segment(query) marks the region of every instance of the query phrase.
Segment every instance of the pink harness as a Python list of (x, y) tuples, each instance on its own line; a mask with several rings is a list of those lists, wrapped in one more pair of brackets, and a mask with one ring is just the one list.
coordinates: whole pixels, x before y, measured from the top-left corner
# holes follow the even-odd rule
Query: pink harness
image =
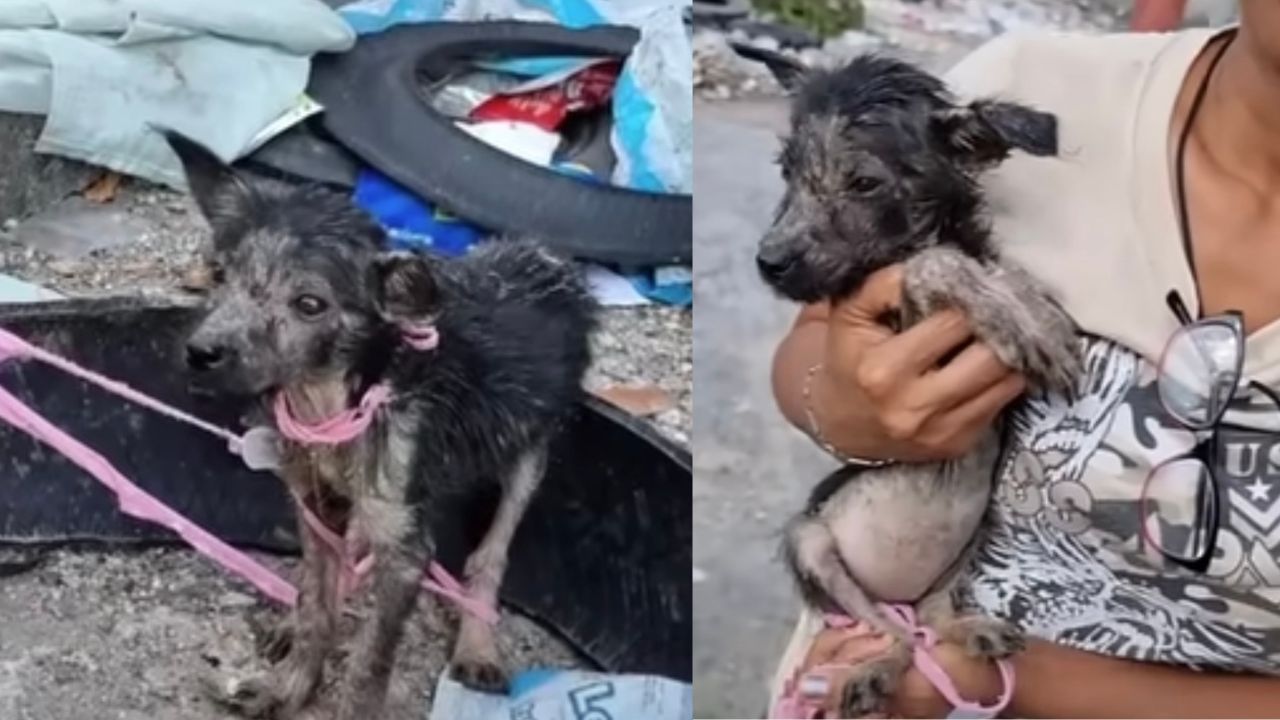
[[(911, 634), (913, 641), (913, 665), (953, 707), (953, 713), (947, 717), (984, 718), (996, 717), (1006, 708), (1011, 699), (1015, 677), (1012, 665), (1004, 659), (997, 662), (1003, 685), (1002, 694), (994, 705), (986, 706), (963, 699), (952, 681), (930, 651), (938, 642), (933, 630), (918, 623), (914, 610), (909, 605), (893, 604), (880, 604), (880, 608), (895, 623)], [(830, 664), (813, 667), (803, 676), (792, 677), (785, 683), (780, 696), (769, 716), (773, 719), (814, 720), (823, 717), (823, 705), (832, 676), (839, 672), (850, 670), (850, 666)], [(824, 617), (827, 628), (843, 628), (852, 626), (855, 621), (847, 616), (827, 613)]]
[[(0, 386), (0, 419), (51, 447), (94, 477), (117, 496), (120, 510), (129, 516), (168, 528), (197, 551), (253, 585), (270, 598), (292, 607), (297, 601), (297, 589), (256, 560), (209, 533), (137, 486), (113, 467), (106, 459), (47, 420)], [(0, 328), (0, 363), (17, 357), (37, 360), (76, 376), (139, 405), (227, 440), (232, 451), (239, 454), (245, 445), (242, 437), (167, 405), (133, 389), (33, 345)], [(281, 394), (275, 400), (276, 417), (288, 421), (279, 428), (283, 435), (303, 444), (338, 444), (356, 438), (370, 425), (377, 410), (392, 398), (386, 386), (376, 385), (363, 397), (359, 406), (312, 427), (295, 420)], [(301, 502), (305, 522), (343, 562), (343, 573), (338, 587), (341, 597), (353, 590), (372, 568), (372, 554), (357, 561), (348, 551), (347, 543), (328, 528)], [(489, 624), (498, 622), (497, 609), (468, 597), (463, 586), (435, 561), (428, 568), (423, 587), (455, 603), (462, 610)], [(430, 350), (438, 344), (438, 335), (432, 326), (405, 328), (405, 341), (417, 350)]]

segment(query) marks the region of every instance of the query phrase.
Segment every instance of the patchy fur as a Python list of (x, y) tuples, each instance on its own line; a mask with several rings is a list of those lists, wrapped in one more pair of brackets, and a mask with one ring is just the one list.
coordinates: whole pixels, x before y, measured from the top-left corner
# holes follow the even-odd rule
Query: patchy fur
[(1055, 118), (1015, 104), (980, 101), (964, 107), (955, 107), (940, 81), (904, 63), (870, 55), (857, 58), (839, 70), (816, 72), (800, 90), (792, 109), (790, 136), (784, 140), (779, 162), (787, 187), (773, 225), (761, 243), (757, 259), (764, 279), (781, 294), (804, 303), (847, 296), (857, 289), (870, 271), (905, 260), (930, 245), (947, 244), (981, 261), (995, 258), (975, 174), (1003, 160), (1014, 148), (1042, 156), (1056, 153)]
[[(1081, 369), (1072, 322), (1035, 279), (998, 256), (985, 215), (977, 177), (1017, 149), (1036, 155), (1056, 154), (1056, 118), (1016, 104), (984, 100), (957, 107), (940, 81), (903, 62), (865, 55), (836, 70), (812, 75), (794, 101), (789, 135), (778, 158), (787, 187), (772, 226), (761, 242), (756, 260), (762, 277), (778, 294), (802, 302), (843, 299), (856, 291), (872, 272), (892, 264), (904, 263), (902, 304), (895, 322), (905, 328), (946, 307), (966, 313), (977, 339), (989, 345), (1002, 362), (1025, 375), (1034, 390), (1069, 393)], [(922, 620), (976, 656), (998, 658), (1016, 651), (1022, 643), (1018, 629), (1002, 621), (960, 612), (967, 566), (990, 521), (991, 474), (1000, 442), (996, 427), (967, 456), (945, 463), (896, 464), (877, 469), (843, 468), (817, 484), (806, 510), (788, 523), (783, 552), (806, 601), (819, 610), (835, 610), (863, 619), (895, 639), (884, 654), (859, 666), (841, 696), (843, 717), (858, 717), (880, 709), (911, 660), (909, 637), (878, 610), (877, 602), (915, 603)]]
[[(485, 483), (500, 482), (505, 493), (491, 531), (467, 564), (470, 592), (496, 603), (511, 539), (544, 471), (547, 445), (580, 396), (581, 379), (589, 363), (589, 335), (594, 325), (594, 305), (575, 266), (530, 242), (494, 241), (454, 260), (386, 250), (382, 230), (345, 198), (317, 188), (262, 188), (240, 176), (192, 141), (170, 134), (170, 142), (183, 161), (194, 196), (215, 232), (209, 257), (218, 285), (212, 292), (207, 314), (188, 340), (188, 360), (194, 384), (209, 391), (241, 394), (266, 402), (282, 391), (301, 420), (314, 422), (352, 406), (373, 383), (389, 383), (394, 397), (362, 437), (337, 447), (305, 447), (286, 442), (281, 474), (295, 496), (317, 509), (330, 525), (365, 543), (378, 556), (372, 580), (374, 607), (351, 651), (340, 690), (338, 720), (378, 719), (404, 624), (419, 599), (422, 573), (435, 554), (428, 509), (437, 498)], [(305, 526), (300, 605), (272, 649), (281, 658), (270, 676), (236, 684), (223, 700), (248, 715), (291, 717), (311, 704), (334, 633), (336, 570)], [(459, 677), (485, 689), (502, 690), (506, 681), (492, 629), (464, 618), (453, 665)], [(405, 324), (434, 324), (439, 346), (425, 351), (411, 348), (400, 335)]]

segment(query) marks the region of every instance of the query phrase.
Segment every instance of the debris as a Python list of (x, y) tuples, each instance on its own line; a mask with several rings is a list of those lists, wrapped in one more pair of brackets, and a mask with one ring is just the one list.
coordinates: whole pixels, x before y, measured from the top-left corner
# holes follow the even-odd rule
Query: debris
[(445, 675), (439, 678), (435, 693), (436, 701), (430, 712), (430, 720), (505, 720), (509, 718), (574, 717), (583, 719), (640, 720), (677, 720), (692, 717), (692, 685), (662, 677), (637, 674), (615, 675), (578, 671), (549, 671), (540, 669), (521, 673), (512, 679), (509, 695), (498, 695), (470, 690)]
[(717, 32), (704, 30), (695, 35), (693, 43), (694, 74), (693, 79), (694, 87), (701, 94), (712, 99), (726, 99), (730, 97), (746, 95), (781, 95), (782, 88), (774, 76), (764, 64), (750, 61), (734, 51), (725, 35)]
[(15, 576), (32, 570), (40, 566), (45, 560), (47, 552), (41, 548), (11, 547), (0, 547), (0, 578)]
[(71, 197), (22, 222), (16, 229), (15, 236), (17, 241), (42, 252), (64, 259), (79, 259), (97, 250), (126, 244), (136, 238), (143, 230), (142, 226), (122, 208), (100, 204), (89, 199), (85, 197)]
[(114, 171), (107, 170), (93, 181), (83, 192), (83, 196), (90, 201), (101, 204), (113, 202), (122, 181), (122, 176)]
[(651, 384), (640, 385), (610, 385), (596, 391), (595, 395), (637, 417), (645, 417), (657, 415), (673, 408), (675, 404), (673, 398), (661, 388)]
[(202, 293), (212, 289), (214, 285), (213, 274), (207, 265), (203, 263), (198, 263), (190, 268), (182, 277), (181, 288), (189, 292)]

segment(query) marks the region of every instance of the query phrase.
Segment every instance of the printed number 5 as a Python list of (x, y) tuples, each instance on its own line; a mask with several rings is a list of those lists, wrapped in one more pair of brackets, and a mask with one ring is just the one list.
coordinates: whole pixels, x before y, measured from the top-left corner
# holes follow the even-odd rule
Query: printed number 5
[(577, 720), (613, 720), (612, 716), (599, 703), (614, 696), (614, 686), (612, 682), (600, 682), (578, 688), (568, 693)]

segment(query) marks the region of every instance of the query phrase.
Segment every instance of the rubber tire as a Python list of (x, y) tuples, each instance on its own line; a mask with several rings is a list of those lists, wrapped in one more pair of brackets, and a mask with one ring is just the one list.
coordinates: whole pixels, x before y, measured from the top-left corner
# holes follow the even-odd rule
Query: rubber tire
[(349, 53), (320, 55), (314, 60), (310, 94), (326, 107), (324, 122), (330, 133), (361, 159), (403, 185), (455, 215), (494, 230), (537, 237), (555, 249), (572, 257), (629, 265), (688, 264), (692, 259), (692, 196), (643, 192), (609, 185), (594, 185), (523, 161), (471, 137), (429, 106), (417, 89), (416, 72), (422, 70), (439, 77), (465, 57), (628, 55), (640, 36), (633, 28), (602, 26), (577, 31), (548, 23), (503, 22), (429, 23), (399, 27), (361, 38)]
[(699, 0), (694, 0), (692, 6), (694, 19), (698, 22), (708, 22), (725, 23), (747, 17), (751, 11), (751, 6), (748, 0), (721, 0), (717, 1)]

